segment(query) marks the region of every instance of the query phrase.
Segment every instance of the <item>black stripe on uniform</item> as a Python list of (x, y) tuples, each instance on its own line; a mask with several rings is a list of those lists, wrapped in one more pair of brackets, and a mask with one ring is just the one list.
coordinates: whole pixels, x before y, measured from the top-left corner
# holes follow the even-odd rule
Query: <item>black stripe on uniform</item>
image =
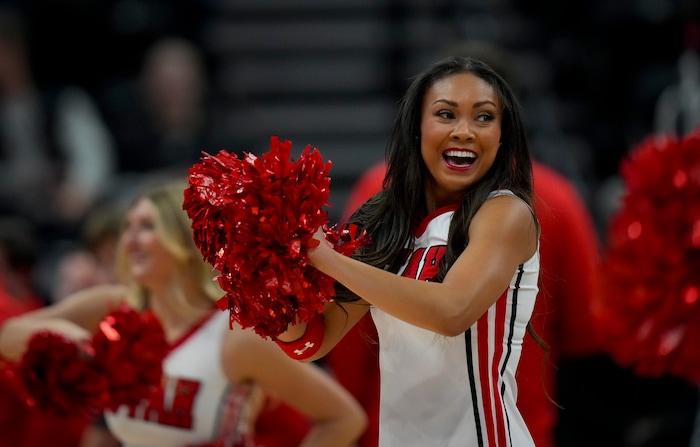
[(470, 391), (472, 396), (472, 402), (478, 443), (477, 447), (484, 447), (483, 435), (481, 425), (478, 400), (479, 398), (476, 388), (476, 381), (474, 371), (473, 353), (471, 339), (472, 328), (470, 328), (465, 333), (464, 338), (465, 336), (466, 355), (470, 387)]

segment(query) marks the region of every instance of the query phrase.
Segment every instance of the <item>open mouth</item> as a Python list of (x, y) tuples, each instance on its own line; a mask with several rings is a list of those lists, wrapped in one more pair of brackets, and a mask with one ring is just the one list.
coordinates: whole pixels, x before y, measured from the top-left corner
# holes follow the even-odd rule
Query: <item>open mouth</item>
[(476, 160), (476, 154), (470, 151), (464, 150), (447, 150), (443, 155), (443, 157), (448, 164), (448, 165), (456, 167), (467, 167), (472, 165)]

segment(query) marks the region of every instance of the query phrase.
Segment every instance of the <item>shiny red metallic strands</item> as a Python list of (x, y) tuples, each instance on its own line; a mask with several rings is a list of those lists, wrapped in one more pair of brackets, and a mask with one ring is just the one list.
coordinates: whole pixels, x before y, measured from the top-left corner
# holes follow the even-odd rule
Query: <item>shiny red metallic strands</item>
[(64, 416), (79, 414), (91, 419), (105, 410), (115, 410), (122, 405), (136, 405), (161, 383), (163, 359), (169, 350), (159, 321), (150, 313), (141, 314), (124, 304), (110, 312), (90, 340), (78, 342), (71, 340), (60, 334), (42, 330), (31, 337), (27, 350), (21, 360), (13, 366), (14, 376), (26, 397), (25, 401), (31, 406), (35, 405), (46, 412)]
[(262, 337), (275, 337), (285, 330), (288, 324), (296, 320), (307, 321), (323, 311), (323, 306), (334, 298), (334, 280), (308, 265), (307, 251), (318, 243), (313, 237), (317, 228), (322, 227), (340, 243), (336, 249), (354, 250), (355, 240), (348, 240), (347, 229), (328, 228), (325, 206), (329, 204), (331, 162), (324, 162), (319, 151), (308, 145), (296, 162), (290, 158), (292, 143), (272, 136), (270, 150), (259, 158), (247, 152), (242, 158), (223, 150), (214, 156), (205, 153), (200, 162), (190, 167), (183, 206), (192, 221), (193, 237), (204, 258), (220, 273), (217, 279), (225, 294), (218, 302), (220, 309), (230, 311), (232, 324), (236, 320), (243, 328), (252, 327)]

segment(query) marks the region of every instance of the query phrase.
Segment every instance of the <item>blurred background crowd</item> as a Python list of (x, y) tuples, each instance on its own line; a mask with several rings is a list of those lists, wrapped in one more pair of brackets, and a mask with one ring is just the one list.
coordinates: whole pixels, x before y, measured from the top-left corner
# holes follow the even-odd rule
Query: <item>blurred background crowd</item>
[[(618, 165), (628, 151), (646, 137), (657, 132), (684, 135), (700, 125), (700, 3), (696, 0), (639, 0), (567, 2), (547, 0), (263, 0), (1, 0), (0, 5), (0, 287), (0, 319), (57, 300), (89, 284), (113, 281), (111, 259), (123, 206), (143, 185), (170, 177), (184, 177), (203, 152), (266, 152), (272, 134), (293, 141), (296, 154), (311, 144), (333, 163), (329, 220), (338, 222), (359, 176), (381, 161), (398, 100), (414, 74), (448, 49), (464, 43), (490, 45), (504, 54), (509, 78), (523, 104), (535, 157), (571, 181), (586, 207), (601, 243), (605, 245), (606, 225), (623, 192)], [(560, 360), (557, 400), (564, 405), (557, 431), (557, 446), (595, 445), (625, 447), (688, 445), (698, 408), (698, 387), (677, 377), (640, 377), (600, 353)]]

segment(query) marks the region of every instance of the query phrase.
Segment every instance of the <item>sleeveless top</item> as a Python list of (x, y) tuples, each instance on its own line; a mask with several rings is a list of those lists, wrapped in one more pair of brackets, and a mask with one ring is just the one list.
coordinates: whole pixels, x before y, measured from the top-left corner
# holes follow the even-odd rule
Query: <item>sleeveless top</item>
[[(463, 334), (455, 337), (446, 337), (404, 322), (372, 306), (371, 312), (379, 337), (379, 366), (381, 378), (379, 440), (379, 447), (403, 447), (407, 446), (436, 447), (525, 447), (535, 445), (516, 405), (517, 391), (515, 376), (526, 328), (534, 307), (539, 271), (539, 248), (532, 257), (515, 271), (508, 288), (478, 321)], [(433, 279), (445, 250), (450, 223), (457, 205), (439, 209), (425, 219), (415, 237), (412, 252), (398, 273), (403, 276), (424, 280)], [(490, 195), (513, 194), (509, 191), (498, 191)]]
[(221, 363), (221, 352), (224, 333), (229, 330), (229, 316), (227, 312), (214, 311), (212, 315), (172, 347), (163, 364), (163, 381), (160, 390), (150, 399), (133, 408), (121, 407), (115, 412), (106, 412), (105, 418), (110, 430), (122, 443), (123, 447), (180, 447), (201, 446), (240, 447), (252, 445), (248, 431), (250, 427), (250, 398), (253, 392), (251, 387), (231, 384), (225, 375)]

